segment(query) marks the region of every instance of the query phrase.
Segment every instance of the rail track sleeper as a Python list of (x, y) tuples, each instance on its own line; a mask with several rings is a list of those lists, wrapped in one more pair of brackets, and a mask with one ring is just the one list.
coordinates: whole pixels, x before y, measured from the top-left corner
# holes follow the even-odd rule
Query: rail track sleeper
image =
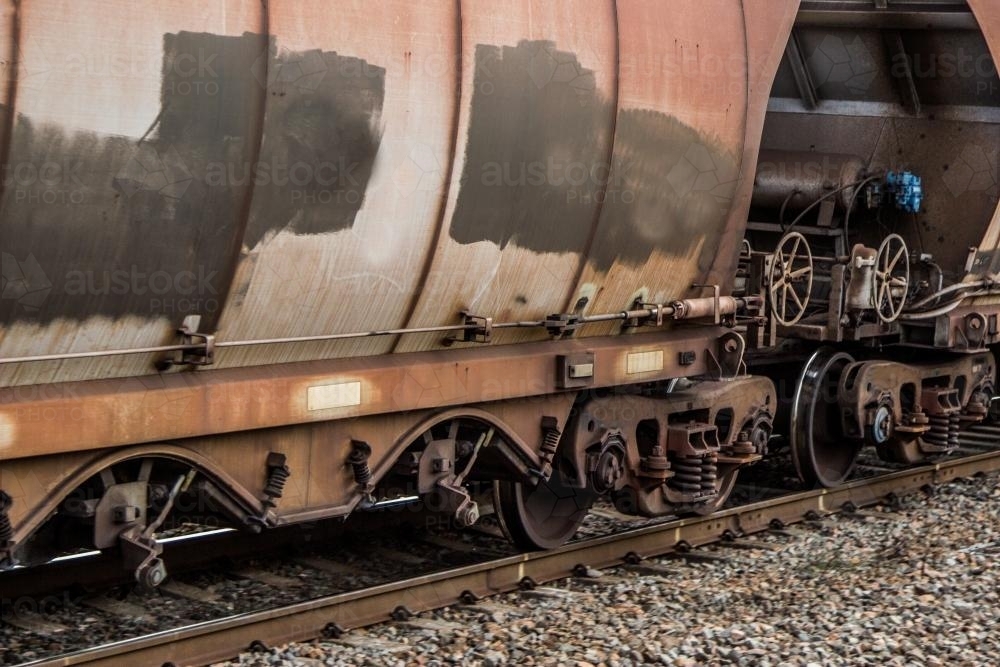
[(291, 587), (296, 587), (304, 583), (300, 580), (275, 574), (259, 568), (244, 568), (232, 572), (237, 577), (250, 580), (276, 588), (284, 589)]
[(781, 528), (769, 528), (767, 532), (770, 534), (791, 539), (800, 539), (810, 534), (802, 529), (791, 527), (783, 527)]
[(396, 623), (400, 627), (417, 630), (426, 630), (444, 633), (453, 633), (467, 627), (462, 624), (444, 620), (429, 618), (414, 618)]
[(418, 555), (384, 547), (379, 547), (371, 555), (372, 558), (378, 558), (406, 565), (423, 566), (430, 564), (431, 560)]
[(687, 551), (676, 551), (669, 555), (669, 557), (692, 562), (732, 562), (732, 559), (728, 556), (711, 552), (695, 550)]
[(670, 567), (653, 563), (641, 563), (643, 564), (628, 565), (624, 566), (626, 570), (637, 573), (641, 575), (671, 577), (676, 576), (677, 570)]
[(210, 590), (194, 586), (175, 580), (169, 580), (163, 584), (158, 588), (163, 592), (174, 597), (205, 603), (218, 603), (220, 600), (219, 596)]
[(741, 539), (737, 538), (731, 540), (718, 542), (719, 547), (747, 550), (763, 550), (775, 552), (782, 551), (783, 547), (779, 545), (753, 540)]
[(471, 613), (482, 614), (496, 614), (494, 613), (517, 615), (524, 615), (527, 613), (524, 609), (514, 606), (492, 601), (487, 601), (474, 604), (462, 604), (457, 608)]
[(332, 640), (334, 643), (352, 647), (367, 648), (374, 649), (392, 654), (402, 653), (412, 650), (412, 645), (395, 642), (364, 636), (352, 636), (348, 635)]
[(612, 586), (618, 584), (623, 583), (628, 581), (627, 578), (613, 575), (605, 575), (599, 578), (574, 578), (573, 580), (574, 584), (578, 584), (583, 586), (596, 588)]
[(600, 508), (592, 508), (590, 514), (595, 516), (604, 518), (625, 523), (634, 523), (642, 519), (632, 515), (627, 515), (616, 510), (608, 508)]
[(553, 598), (557, 599), (578, 598), (592, 598), (591, 594), (572, 590), (549, 587), (539, 587), (529, 590), (521, 591), (520, 595), (531, 598)]
[(419, 542), (434, 547), (445, 549), (452, 552), (467, 553), (476, 553), (481, 551), (480, 547), (457, 539), (449, 539), (436, 536), (426, 536), (418, 538)]
[(900, 521), (899, 517), (886, 513), (860, 509), (852, 512), (844, 512), (843, 515), (848, 518), (863, 520), (877, 520)]
[(33, 634), (45, 637), (49, 637), (63, 633), (68, 632), (70, 629), (63, 625), (47, 620), (39, 614), (33, 613), (21, 612), (11, 611), (13, 612), (0, 614), (0, 622)]
[(80, 601), (83, 605), (111, 615), (128, 618), (141, 619), (150, 619), (148, 611), (143, 606), (122, 600), (117, 600), (102, 596), (87, 598)]
[(365, 573), (363, 569), (347, 564), (322, 557), (310, 556), (292, 558), (292, 562), (308, 568), (335, 575), (341, 575), (354, 576)]

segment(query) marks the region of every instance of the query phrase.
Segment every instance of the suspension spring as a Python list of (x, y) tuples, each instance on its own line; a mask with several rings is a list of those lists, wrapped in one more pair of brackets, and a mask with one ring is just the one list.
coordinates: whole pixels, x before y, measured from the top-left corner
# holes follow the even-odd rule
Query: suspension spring
[(714, 490), (717, 481), (718, 469), (718, 456), (714, 453), (710, 453), (704, 457), (704, 461), (702, 467), (701, 488), (705, 490)]
[(558, 424), (558, 420), (554, 417), (548, 416), (543, 416), (541, 426), (543, 433), (543, 439), (541, 447), (541, 457), (546, 461), (551, 462), (555, 457), (561, 434)]
[(349, 456), (348, 461), (352, 468), (355, 482), (362, 487), (367, 487), (373, 476), (368, 461), (371, 454), (371, 448), (367, 443), (360, 441), (352, 441), (352, 450)]
[(267, 462), (268, 474), (266, 483), (263, 492), (266, 497), (264, 503), (273, 508), (276, 504), (276, 499), (281, 498), (287, 481), (291, 474), (290, 469), (286, 464), (286, 456), (282, 454), (273, 452), (269, 454)]
[(924, 434), (923, 439), (930, 444), (940, 447), (945, 447), (949, 446), (951, 418), (947, 415), (930, 415), (928, 419), (930, 426), (930, 430)]
[(960, 413), (956, 412), (950, 415), (948, 437), (948, 447), (955, 450), (959, 445), (959, 432), (961, 425), (961, 417)]
[(669, 480), (669, 485), (683, 492), (697, 492), (701, 490), (701, 486), (703, 471), (702, 457), (692, 456), (690, 457), (676, 457), (671, 462), (671, 469), (674, 473), (674, 477)]
[(9, 517), (9, 511), (14, 501), (9, 494), (0, 490), (0, 546), (6, 546), (10, 541), (13, 536), (13, 532), (12, 523)]

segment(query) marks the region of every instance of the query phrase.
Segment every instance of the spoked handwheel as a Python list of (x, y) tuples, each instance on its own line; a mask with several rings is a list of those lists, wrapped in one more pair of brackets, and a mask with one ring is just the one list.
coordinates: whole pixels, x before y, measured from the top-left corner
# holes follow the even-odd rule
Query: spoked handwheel
[(523, 550), (541, 550), (555, 548), (562, 545), (574, 535), (596, 499), (595, 494), (587, 489), (573, 488), (564, 483), (562, 475), (557, 469), (547, 482), (542, 480), (534, 486), (508, 481), (497, 481), (494, 485), (494, 506), (502, 528), (514, 544)]
[(855, 465), (861, 448), (844, 434), (838, 398), (839, 383), (845, 368), (855, 361), (851, 355), (828, 348), (821, 348), (814, 353), (805, 366), (798, 382), (792, 406), (790, 437), (792, 458), (800, 479), (808, 486), (834, 487), (845, 480)]
[(874, 307), (880, 321), (887, 323), (895, 321), (903, 311), (909, 287), (909, 253), (904, 240), (898, 234), (891, 234), (884, 239), (879, 248), (876, 259), (874, 282)]
[(796, 324), (804, 315), (810, 299), (813, 281), (813, 260), (807, 239), (799, 232), (789, 232), (782, 238), (772, 256), (771, 266), (768, 275), (768, 294), (772, 314), (781, 325), (788, 326)]

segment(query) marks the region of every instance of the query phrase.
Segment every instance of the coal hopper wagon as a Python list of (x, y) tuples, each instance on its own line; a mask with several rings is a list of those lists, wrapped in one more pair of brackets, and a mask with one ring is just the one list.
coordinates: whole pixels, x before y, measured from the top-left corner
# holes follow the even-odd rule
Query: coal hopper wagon
[(865, 445), (894, 462), (914, 463), (948, 454), (963, 428), (992, 419), (999, 331), (997, 150), (1000, 145), (1000, 6), (992, 1), (510, 0), (262, 1), (0, 0), (0, 252), (0, 564), (29, 566), (82, 549), (118, 550), (139, 582), (154, 586), (166, 576), (158, 533), (185, 521), (257, 531), (359, 512), (414, 497), (462, 527), (492, 513), (517, 546), (548, 549), (567, 541), (598, 499), (638, 516), (712, 512), (724, 504), (742, 469), (787, 448), (804, 484), (839, 485)]

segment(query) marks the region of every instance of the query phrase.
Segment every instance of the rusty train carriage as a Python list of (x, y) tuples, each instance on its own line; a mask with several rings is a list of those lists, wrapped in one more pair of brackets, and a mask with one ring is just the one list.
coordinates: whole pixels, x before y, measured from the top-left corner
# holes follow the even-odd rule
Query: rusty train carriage
[(845, 478), (861, 445), (874, 444), (885, 457), (910, 462), (947, 453), (963, 425), (991, 417), (997, 367), (988, 347), (1000, 341), (993, 283), (1000, 232), (995, 152), (1000, 143), (1000, 84), (993, 55), (1000, 46), (1000, 12), (990, 0), (950, 1), (533, 0), (348, 3), (173, 0), (148, 7), (110, 0), (91, 13), (63, 0), (3, 1), (0, 48), (5, 63), (0, 120), (0, 216), (4, 285), (0, 317), (0, 552), (8, 563), (34, 563), (75, 547), (121, 548), (142, 583), (163, 579), (155, 533), (167, 516), (217, 519), (252, 529), (347, 514), (387, 498), (419, 492), (463, 525), (475, 521), (486, 494), (512, 539), (530, 549), (568, 540), (595, 497), (609, 495), (623, 511), (648, 515), (711, 511), (724, 501), (739, 469), (765, 456), (774, 431), (786, 433), (803, 480), (831, 484)]

